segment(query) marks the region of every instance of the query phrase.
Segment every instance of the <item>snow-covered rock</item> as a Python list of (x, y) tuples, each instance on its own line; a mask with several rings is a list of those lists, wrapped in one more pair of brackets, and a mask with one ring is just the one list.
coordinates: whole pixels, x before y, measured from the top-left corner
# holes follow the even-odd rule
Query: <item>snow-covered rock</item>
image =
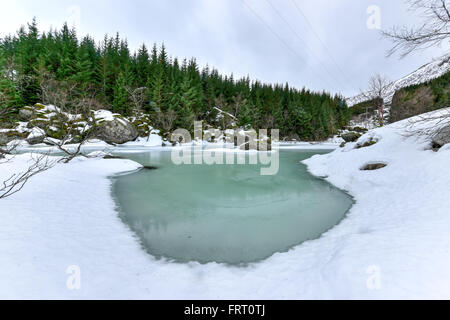
[(104, 141), (109, 144), (122, 144), (130, 141), (134, 141), (139, 135), (137, 130), (131, 123), (124, 119), (116, 118), (111, 119), (113, 120), (106, 120), (98, 124), (96, 128), (94, 133), (95, 137), (99, 139)]
[(5, 129), (0, 131), (0, 146), (9, 144), (12, 140), (13, 141), (17, 139), (20, 139), (22, 135), (17, 131), (15, 130)]
[(341, 136), (345, 142), (353, 142), (357, 140), (361, 135), (361, 134), (354, 132), (348, 132), (341, 135)]
[(43, 143), (46, 136), (46, 135), (45, 131), (38, 127), (34, 127), (31, 131), (26, 140), (30, 145), (33, 145)]
[(19, 115), (18, 113), (19, 118), (23, 121), (29, 121), (33, 117), (34, 113), (32, 109), (30, 108), (23, 108), (19, 110)]
[(151, 133), (147, 136), (149, 137), (138, 137), (135, 141), (131, 141), (123, 144), (122, 146), (125, 147), (131, 147), (129, 146), (136, 147), (160, 147), (163, 145), (163, 141), (161, 136), (159, 134), (159, 130), (151, 130)]
[(442, 128), (433, 136), (433, 140), (434, 144), (435, 144), (442, 147), (443, 146), (450, 143), (450, 125), (447, 125)]

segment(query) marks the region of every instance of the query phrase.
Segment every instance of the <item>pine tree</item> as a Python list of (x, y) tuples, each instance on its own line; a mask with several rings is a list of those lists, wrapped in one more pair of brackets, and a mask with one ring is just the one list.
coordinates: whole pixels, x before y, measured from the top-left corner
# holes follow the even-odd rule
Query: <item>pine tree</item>
[(94, 71), (92, 67), (92, 63), (90, 58), (89, 53), (85, 47), (80, 47), (77, 53), (75, 62), (73, 75), (69, 78), (79, 84), (79, 88), (83, 91), (92, 83)]
[[(194, 119), (204, 120), (210, 124), (224, 126), (231, 123), (217, 123), (215, 107), (235, 115), (240, 126), (252, 126), (256, 128), (279, 128), (283, 137), (294, 134), (303, 139), (323, 139), (334, 134), (348, 123), (349, 113), (345, 100), (339, 95), (332, 96), (324, 92), (312, 92), (304, 88), (298, 90), (288, 85), (264, 84), (258, 81), (251, 82), (248, 76), (237, 80), (233, 75), (223, 76), (216, 69), (207, 67), (200, 71), (195, 59), (185, 60), (180, 63), (177, 58), (170, 58), (163, 43), (160, 49), (154, 44), (150, 53), (144, 43), (135, 54), (130, 52), (127, 41), (117, 34), (113, 37), (105, 36), (103, 42), (97, 45), (91, 37), (85, 37), (79, 43), (75, 29), (69, 29), (66, 23), (60, 30), (53, 30), (40, 34), (35, 19), (27, 27), (20, 28), (16, 35), (0, 39), (0, 56), (14, 63), (14, 77), (1, 77), (0, 82), (0, 93), (7, 97), (8, 105), (33, 104), (41, 100), (40, 85), (46, 76), (62, 83), (76, 83), (80, 94), (95, 94), (95, 98), (107, 108), (111, 106), (113, 111), (125, 114), (130, 113), (133, 99), (129, 95), (136, 90), (145, 93), (139, 103), (140, 107), (152, 117), (159, 117), (161, 125), (168, 130), (175, 126), (191, 129)], [(440, 100), (446, 101), (446, 95), (438, 88), (434, 89)]]
[(144, 43), (139, 49), (138, 52), (136, 59), (136, 82), (138, 87), (141, 87), (146, 86), (150, 75), (150, 64), (149, 55), (146, 47)]
[(186, 77), (183, 82), (180, 89), (181, 89), (180, 104), (177, 110), (175, 110), (177, 114), (177, 124), (180, 128), (184, 128), (188, 130), (192, 130), (195, 118), (195, 114), (193, 110), (193, 106), (197, 103), (198, 95), (197, 88), (190, 85), (190, 80)]
[(14, 76), (11, 70), (7, 70), (6, 59), (3, 55), (0, 55), (0, 109), (4, 110), (13, 111), (17, 111), (18, 107), (22, 106), (23, 102), (22, 98), (18, 89), (18, 83), (15, 81)]
[(113, 111), (119, 113), (126, 114), (128, 111), (128, 94), (126, 88), (127, 84), (127, 80), (124, 74), (120, 73), (116, 81), (114, 88), (113, 107)]

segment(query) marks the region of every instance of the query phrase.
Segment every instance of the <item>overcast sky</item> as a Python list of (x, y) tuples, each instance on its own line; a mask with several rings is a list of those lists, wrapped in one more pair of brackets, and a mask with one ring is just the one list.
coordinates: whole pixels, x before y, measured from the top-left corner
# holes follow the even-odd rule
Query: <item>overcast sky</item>
[(0, 0), (0, 37), (13, 32), (36, 16), (40, 29), (60, 28), (64, 21), (76, 26), (79, 36), (89, 34), (100, 41), (106, 33), (113, 35), (117, 32), (128, 39), (130, 46), (134, 51), (143, 41), (150, 46), (155, 42), (160, 43), (164, 42), (170, 55), (185, 58), (196, 57), (200, 65), (209, 64), (225, 74), (233, 73), (237, 77), (249, 75), (251, 79), (257, 79), (267, 82), (288, 83), (293, 86), (337, 92), (349, 97), (365, 87), (370, 76), (375, 73), (385, 74), (392, 80), (398, 79), (450, 50), (449, 45), (424, 51), (400, 60), (396, 57), (386, 58), (385, 54), (390, 45), (389, 41), (381, 38), (377, 28), (377, 8), (379, 8), (380, 26), (384, 29), (397, 24), (417, 25), (422, 20), (408, 11), (402, 0), (174, 0), (74, 0), (70, 1), (60, 0)]

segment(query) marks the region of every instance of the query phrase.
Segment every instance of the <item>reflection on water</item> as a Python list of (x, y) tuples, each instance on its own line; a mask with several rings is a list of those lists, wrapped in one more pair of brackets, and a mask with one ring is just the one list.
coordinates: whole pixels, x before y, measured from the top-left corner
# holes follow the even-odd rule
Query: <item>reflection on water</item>
[(300, 161), (318, 153), (317, 151), (280, 151), (280, 170), (276, 176), (261, 176), (259, 165), (186, 165), (176, 166), (170, 162), (170, 152), (164, 151), (126, 154), (126, 157), (146, 165), (157, 167), (157, 170), (144, 170), (114, 178), (114, 194), (121, 212), (120, 216), (136, 233), (147, 251), (157, 257), (166, 257), (178, 261), (221, 262), (233, 264), (261, 261), (276, 252), (283, 252), (307, 240), (316, 238), (340, 221), (353, 203), (348, 195), (325, 182), (310, 176)]

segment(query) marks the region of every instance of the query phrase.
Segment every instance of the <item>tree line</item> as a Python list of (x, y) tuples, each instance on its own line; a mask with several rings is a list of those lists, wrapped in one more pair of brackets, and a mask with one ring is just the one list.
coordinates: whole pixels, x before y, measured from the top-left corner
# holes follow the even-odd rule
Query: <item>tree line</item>
[[(251, 80), (247, 77), (236, 79), (232, 76), (222, 75), (215, 69), (208, 67), (200, 68), (195, 59), (181, 60), (169, 56), (164, 45), (155, 45), (150, 49), (144, 44), (135, 52), (131, 52), (126, 39), (122, 39), (118, 34), (114, 37), (106, 37), (98, 44), (88, 35), (79, 40), (75, 29), (64, 24), (60, 30), (39, 32), (35, 19), (15, 34), (0, 39), (0, 67), (2, 72), (0, 80), (1, 106), (19, 107), (40, 102), (49, 103), (46, 93), (61, 90), (69, 91), (80, 97), (89, 96), (92, 109), (107, 109), (125, 115), (132, 115), (137, 112), (150, 114), (153, 126), (167, 132), (179, 128), (192, 129), (194, 120), (203, 120), (207, 123), (221, 127), (232, 125), (257, 128), (278, 128), (282, 137), (309, 140), (319, 140), (329, 137), (347, 124), (349, 117), (347, 105), (342, 97), (324, 92), (312, 92), (304, 88), (300, 90), (289, 86), (277, 84), (273, 85)], [(226, 123), (218, 120), (217, 108), (231, 114), (236, 118)], [(69, 96), (66, 102), (69, 107), (71, 103)]]

